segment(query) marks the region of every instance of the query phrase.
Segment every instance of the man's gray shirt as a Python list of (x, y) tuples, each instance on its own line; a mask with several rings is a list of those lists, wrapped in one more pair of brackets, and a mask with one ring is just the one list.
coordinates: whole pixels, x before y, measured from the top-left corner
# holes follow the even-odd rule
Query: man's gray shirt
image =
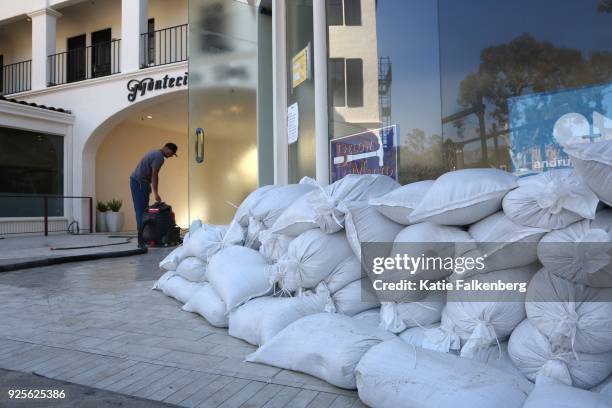
[(152, 170), (154, 169), (159, 170), (163, 164), (165, 159), (163, 155), (160, 150), (152, 150), (145, 155), (138, 164), (130, 177), (142, 183), (151, 184)]

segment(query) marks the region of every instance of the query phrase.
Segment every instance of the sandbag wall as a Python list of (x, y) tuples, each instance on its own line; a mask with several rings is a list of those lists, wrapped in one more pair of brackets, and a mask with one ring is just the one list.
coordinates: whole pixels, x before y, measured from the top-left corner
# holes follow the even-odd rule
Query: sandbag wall
[[(604, 393), (612, 371), (612, 271), (610, 244), (612, 236), (612, 156), (612, 142), (600, 142), (567, 148), (577, 169), (560, 169), (522, 178), (494, 169), (468, 169), (446, 173), (434, 181), (424, 181), (401, 186), (386, 176), (349, 176), (324, 188), (309, 178), (296, 185), (263, 187), (250, 194), (240, 206), (230, 226), (193, 225), (183, 243), (159, 264), (166, 272), (153, 287), (185, 304), (183, 310), (200, 314), (212, 325), (229, 328), (229, 334), (261, 347), (246, 360), (309, 373), (339, 387), (358, 390), (362, 401), (374, 407), (419, 406), (522, 406), (535, 384), (565, 384), (571, 392), (578, 387)], [(396, 298), (362, 298), (361, 244), (367, 242), (393, 242), (390, 255), (404, 251), (407, 243), (414, 251), (450, 255), (461, 253), (486, 255), (486, 269), (470, 275), (463, 271), (419, 270), (410, 279), (499, 281), (531, 281), (526, 293), (507, 301), (473, 302), (444, 291), (415, 292)], [(430, 393), (437, 389), (446, 391), (432, 400)], [(446, 242), (458, 244), (452, 248), (433, 245)], [(466, 374), (463, 378), (447, 374), (456, 371)]]

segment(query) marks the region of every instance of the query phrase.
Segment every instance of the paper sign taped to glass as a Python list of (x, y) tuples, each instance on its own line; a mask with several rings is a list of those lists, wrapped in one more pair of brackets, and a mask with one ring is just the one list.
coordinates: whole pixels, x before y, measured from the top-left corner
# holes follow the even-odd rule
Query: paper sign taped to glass
[(508, 99), (510, 150), (514, 172), (520, 175), (541, 172), (550, 169), (571, 167), (570, 157), (562, 150), (564, 146), (577, 143), (589, 143), (612, 139), (612, 84), (607, 84), (550, 92), (537, 93), (513, 97)]
[(330, 140), (331, 170), (331, 182), (337, 181), (348, 174), (380, 174), (389, 176), (397, 180), (397, 141), (398, 125), (390, 126), (346, 136)]
[(292, 88), (295, 88), (305, 81), (310, 78), (310, 42), (306, 47), (297, 53), (292, 59)]

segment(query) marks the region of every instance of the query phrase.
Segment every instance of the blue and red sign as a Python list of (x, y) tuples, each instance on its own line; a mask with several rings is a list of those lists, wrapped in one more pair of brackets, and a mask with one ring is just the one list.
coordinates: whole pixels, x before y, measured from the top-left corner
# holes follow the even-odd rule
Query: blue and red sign
[(331, 182), (337, 181), (348, 174), (379, 174), (386, 175), (398, 180), (397, 163), (397, 124), (383, 128), (346, 136), (330, 140), (330, 150)]

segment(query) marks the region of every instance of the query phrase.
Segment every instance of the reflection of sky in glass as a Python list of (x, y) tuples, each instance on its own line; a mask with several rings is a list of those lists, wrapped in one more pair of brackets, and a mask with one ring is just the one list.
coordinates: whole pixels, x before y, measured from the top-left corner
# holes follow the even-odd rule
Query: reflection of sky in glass
[(441, 134), (440, 115), (440, 95), (439, 88), (440, 82), (438, 62), (438, 35), (436, 2), (429, 0), (379, 0), (377, 4), (377, 32), (379, 57), (390, 56), (393, 72), (392, 95), (392, 123), (399, 124), (402, 136), (415, 128), (423, 129), (428, 134)]

